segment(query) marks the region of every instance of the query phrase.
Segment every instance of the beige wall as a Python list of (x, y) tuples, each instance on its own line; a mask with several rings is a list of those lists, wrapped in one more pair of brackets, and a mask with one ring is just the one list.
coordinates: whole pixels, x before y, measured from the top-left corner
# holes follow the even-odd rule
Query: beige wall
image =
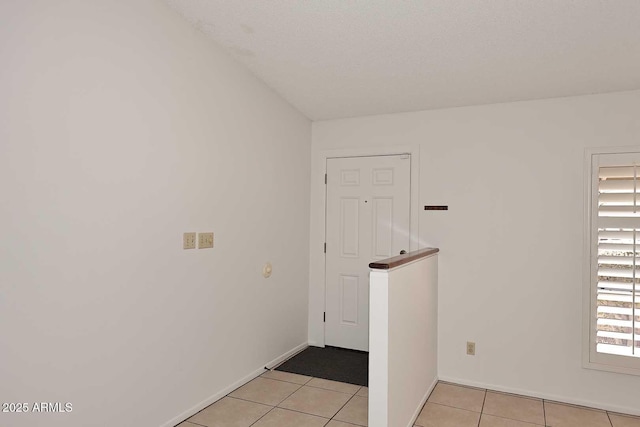
[[(0, 402), (72, 402), (72, 414), (0, 415), (1, 426), (161, 426), (199, 405), (286, 352), (307, 341), (310, 122), (161, 2), (154, 0), (71, 0), (59, 2), (31, 0), (0, 2), (0, 341)], [(215, 249), (182, 251), (184, 231), (215, 231)], [(268, 281), (261, 276), (263, 263), (271, 261), (274, 273)]]
[[(318, 122), (313, 123), (309, 341), (323, 342), (323, 330), (319, 315), (323, 305), (322, 254), (317, 252), (324, 232), (322, 217), (322, 186), (316, 185), (323, 175), (321, 157), (328, 150), (418, 146), (420, 154), (419, 205), (436, 204), (449, 205), (449, 211), (418, 211), (421, 245), (439, 247), (439, 377), (473, 385), (638, 413), (637, 391), (640, 387), (640, 377), (582, 369), (581, 364), (582, 341), (583, 241), (583, 167), (585, 147), (640, 145), (640, 91), (622, 93), (483, 106)], [(465, 355), (465, 341), (477, 342), (476, 357)]]

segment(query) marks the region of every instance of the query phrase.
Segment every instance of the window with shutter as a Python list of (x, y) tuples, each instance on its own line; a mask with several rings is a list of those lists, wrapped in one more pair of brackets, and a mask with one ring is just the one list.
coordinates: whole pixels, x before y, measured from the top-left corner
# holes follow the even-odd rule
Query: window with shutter
[(589, 257), (588, 324), (588, 333), (585, 366), (595, 368), (640, 375), (640, 146), (637, 151), (627, 148), (604, 151), (588, 151), (589, 173), (589, 205), (587, 238)]

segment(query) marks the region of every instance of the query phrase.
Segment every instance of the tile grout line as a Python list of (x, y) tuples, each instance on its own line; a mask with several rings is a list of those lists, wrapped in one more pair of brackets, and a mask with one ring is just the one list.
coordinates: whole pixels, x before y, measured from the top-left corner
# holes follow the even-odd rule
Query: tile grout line
[(484, 393), (482, 405), (480, 413), (480, 418), (479, 416), (477, 427), (479, 427), (481, 422), (485, 404), (487, 395), (487, 389), (484, 389)]
[(503, 416), (491, 414), (486, 414), (486, 415), (503, 420), (513, 421), (518, 423), (527, 424), (538, 427), (543, 427), (545, 426), (539, 424), (527, 421), (523, 421), (518, 419), (512, 418), (510, 418)]
[[(306, 383), (302, 384), (290, 381), (289, 381), (278, 379), (268, 377), (264, 377), (261, 375), (252, 380), (245, 384), (246, 385), (250, 383), (259, 378), (275, 381), (282, 382), (289, 384), (295, 384), (293, 385), (303, 386), (313, 379), (313, 377), (310, 378)], [(244, 387), (244, 385), (238, 388)], [(233, 392), (234, 391), (230, 392), (233, 393)]]
[[(349, 395), (354, 396), (356, 395), (356, 393), (344, 392), (336, 390), (328, 389), (311, 385), (305, 384), (305, 386), (306, 386), (317, 389), (335, 392)], [(361, 395), (360, 397), (362, 397)]]
[(263, 418), (273, 411), (276, 408), (274, 407), (273, 407), (263, 415), (260, 417), (254, 422), (249, 425), (249, 427), (253, 426), (254, 425), (258, 422)]
[(300, 410), (293, 409), (281, 407), (277, 406), (278, 407), (274, 407), (274, 409), (280, 409), (284, 411), (288, 411), (297, 413), (311, 416), (323, 419), (325, 419), (328, 421), (332, 420), (330, 419), (320, 415), (304, 412)]
[[(278, 406), (290, 397), (296, 392), (306, 386), (306, 384), (300, 387), (280, 402), (276, 407), (280, 409), (287, 410), (303, 414), (317, 417), (326, 419), (325, 417), (315, 414), (313, 414), (297, 410)], [(348, 399), (346, 403), (332, 416), (334, 417), (329, 418), (328, 421), (331, 421), (344, 406), (356, 396), (355, 394), (352, 394), (350, 399)], [(351, 393), (340, 392), (333, 390), (323, 389), (318, 387), (308, 386), (308, 387), (316, 389), (335, 392), (345, 394), (349, 394)]]
[[(354, 394), (316, 387), (305, 384), (303, 385), (296, 383), (291, 383), (287, 381), (283, 381), (275, 379), (273, 379), (275, 381), (284, 382), (288, 384), (292, 384), (300, 386), (274, 406), (262, 402), (258, 402), (251, 400), (230, 395), (238, 389), (231, 392), (225, 396), (231, 399), (235, 399), (251, 403), (258, 404), (271, 407), (271, 409), (248, 427), (252, 426), (263, 418), (271, 412), (276, 408), (280, 409), (294, 412), (306, 415), (313, 416), (325, 419), (328, 419), (317, 414), (313, 414), (279, 406), (281, 404), (295, 393), (301, 389), (306, 386), (311, 388), (344, 394), (351, 396), (336, 412), (328, 421), (325, 425), (334, 418), (336, 414), (345, 407), (356, 395), (354, 392)], [(271, 378), (264, 377), (264, 379), (271, 379)], [(316, 377), (311, 377), (310, 381)], [(262, 377), (260, 376), (255, 378)], [(238, 387), (240, 388), (244, 386)], [(206, 406), (208, 407), (212, 405)]]
[(308, 381), (302, 384), (291, 381), (280, 379), (262, 376), (265, 374), (263, 374), (258, 377), (255, 378), (261, 378), (268, 379), (270, 380), (283, 382), (291, 384), (302, 385), (300, 386), (305, 385), (315, 377), (310, 377)]
[(279, 403), (274, 406), (279, 407), (278, 405), (279, 405), (283, 402), (289, 398), (298, 391), (302, 389), (304, 386), (305, 385), (300, 385), (300, 386), (286, 397), (279, 402)]
[(468, 409), (458, 407), (445, 404), (436, 402), (432, 402), (429, 401), (425, 402), (425, 406), (428, 403), (445, 407), (449, 408), (456, 409), (477, 414), (481, 414), (482, 412), (475, 411)]
[[(304, 387), (306, 384), (301, 385), (297, 383), (291, 383), (286, 381), (282, 381), (275, 379), (272, 380), (276, 381), (285, 382), (285, 383), (292, 384), (299, 386), (297, 389), (292, 392), (269, 410), (269, 411), (259, 418), (253, 423), (249, 427), (253, 426), (270, 413), (274, 411), (276, 408), (284, 410), (288, 410), (299, 413), (312, 416), (316, 416), (320, 418), (324, 418), (317, 415), (294, 410), (280, 407), (279, 405), (281, 404), (295, 393)], [(243, 400), (249, 402), (262, 404), (266, 406), (271, 406), (260, 402), (255, 402), (248, 400), (238, 398), (239, 400)], [(264, 379), (271, 379), (271, 378), (264, 377)], [(235, 398), (236, 397), (228, 396), (231, 398)], [(307, 383), (313, 379), (312, 377)], [(329, 419), (325, 425), (331, 420)], [(258, 376), (262, 378), (262, 375)]]
[[(355, 424), (350, 422), (341, 421), (337, 420), (334, 420), (334, 421), (345, 424), (349, 426), (358, 427), (366, 427), (359, 424)], [(333, 420), (329, 420), (330, 423)]]
[(487, 413), (486, 415), (506, 420), (518, 422), (519, 423), (530, 424), (533, 426), (539, 426), (541, 427), (546, 426), (546, 418), (544, 415), (544, 404), (543, 399), (528, 398), (526, 396), (508, 393), (497, 392), (487, 388), (481, 414), (481, 416), (485, 414), (484, 411), (484, 407), (486, 403), (486, 398), (489, 392), (496, 394), (500, 394), (517, 398), (522, 399), (526, 399), (535, 401), (539, 401), (542, 405), (543, 411), (543, 425), (538, 424), (534, 422), (526, 421), (520, 419), (507, 417), (507, 416), (500, 415)]
[[(319, 389), (325, 390), (332, 391), (345, 394), (356, 395), (359, 390), (354, 393), (325, 388), (317, 386), (312, 385), (308, 384), (314, 379), (317, 379), (329, 381), (334, 381), (332, 380), (327, 380), (322, 378), (316, 377), (311, 377), (305, 384), (296, 383), (289, 381), (272, 378), (264, 377), (260, 376), (255, 378), (262, 378), (277, 381), (303, 386), (306, 386)], [(347, 384), (355, 386), (359, 386), (361, 388), (367, 386), (360, 386), (356, 384), (346, 383), (342, 384)]]
[[(346, 401), (330, 419), (330, 421), (335, 419), (335, 416), (351, 401), (355, 396), (355, 394), (351, 396), (351, 398)], [(338, 421), (340, 420), (335, 420)]]
[(546, 414), (546, 400), (544, 399), (542, 399), (543, 411), (543, 419), (545, 427), (547, 425)]
[[(208, 427), (201, 424), (190, 421), (189, 420), (198, 414), (202, 412), (216, 403), (220, 401), (226, 397), (231, 397), (227, 394), (214, 402), (210, 404), (205, 407), (181, 422), (174, 427), (176, 427), (182, 423), (187, 422), (191, 423), (192, 424), (204, 427)], [(234, 391), (230, 392), (231, 393)]]
[[(266, 406), (271, 406), (272, 408), (279, 407), (278, 405), (285, 401), (304, 386), (298, 384), (294, 384), (299, 386), (299, 387), (288, 395), (283, 399), (281, 400), (275, 405), (268, 404), (263, 402), (259, 402), (247, 399), (234, 396), (229, 395), (225, 396), (227, 397), (253, 403), (260, 404)], [(289, 383), (292, 384), (294, 383)]]
[[(314, 388), (319, 389), (336, 392), (345, 394), (356, 395), (357, 393), (360, 389), (353, 393), (344, 391), (340, 391), (332, 389), (325, 388), (317, 386), (311, 385), (308, 383), (312, 381), (311, 380), (316, 379), (324, 380), (325, 379), (314, 377), (312, 377), (312, 379), (307, 383), (304, 385), (306, 386)], [(355, 386), (357, 386), (358, 385), (348, 383), (344, 383), (342, 384), (347, 384)], [(364, 387), (365, 386), (360, 386), (360, 388)], [(330, 380), (325, 380), (328, 381), (332, 381)]]
[[(263, 418), (271, 412), (276, 409), (281, 409), (279, 410), (294, 412), (300, 414), (306, 415), (323, 419), (328, 421), (325, 425), (332, 420), (315, 414), (312, 414), (304, 412), (297, 410), (279, 407), (280, 406), (275, 406), (269, 411), (249, 426), (250, 427), (254, 425)], [(205, 427), (207, 426), (202, 426)]]
[(243, 398), (231, 396), (227, 396), (228, 398), (233, 399), (239, 400), (245, 402), (251, 403), (259, 405), (266, 406), (273, 408), (277, 407), (276, 406), (259, 402), (254, 401)]

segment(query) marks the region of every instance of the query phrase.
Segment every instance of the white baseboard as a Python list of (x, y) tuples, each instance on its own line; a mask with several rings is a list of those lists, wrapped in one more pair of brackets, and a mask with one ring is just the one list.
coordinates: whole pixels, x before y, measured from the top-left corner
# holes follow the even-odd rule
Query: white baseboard
[(439, 381), (437, 377), (436, 377), (431, 384), (424, 395), (418, 407), (414, 413), (411, 419), (411, 422), (406, 426), (408, 427), (412, 427), (415, 423), (422, 410), (422, 409), (431, 393), (435, 387), (438, 382)]
[(265, 367), (271, 370), (277, 367), (285, 361), (309, 347), (309, 344), (305, 343), (299, 345), (293, 349), (278, 357), (266, 364)]
[(624, 414), (640, 416), (640, 408), (636, 408), (613, 405), (609, 405), (596, 402), (558, 395), (535, 392), (534, 391), (507, 387), (491, 384), (470, 381), (452, 377), (442, 376), (440, 380), (452, 383), (496, 391), (513, 394), (543, 399), (563, 403), (599, 409)]
[(271, 368), (280, 364), (292, 356), (308, 347), (308, 343), (303, 343), (261, 366), (241, 379), (226, 387), (220, 391), (200, 402), (181, 414), (161, 425), (161, 427), (173, 427), (187, 419), (208, 406), (222, 398), (236, 389), (257, 377), (265, 372), (266, 372), (265, 367)]

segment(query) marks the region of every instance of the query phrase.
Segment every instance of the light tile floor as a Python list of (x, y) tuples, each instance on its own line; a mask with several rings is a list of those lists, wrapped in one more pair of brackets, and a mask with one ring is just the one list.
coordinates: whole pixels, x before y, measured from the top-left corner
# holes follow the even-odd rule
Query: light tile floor
[[(344, 383), (277, 371), (269, 371), (248, 383), (181, 423), (178, 427), (344, 427), (367, 426), (368, 388)], [(415, 423), (416, 427), (533, 427), (537, 426), (560, 427), (640, 427), (640, 418), (588, 408), (568, 405), (544, 400), (439, 382), (431, 394)]]

